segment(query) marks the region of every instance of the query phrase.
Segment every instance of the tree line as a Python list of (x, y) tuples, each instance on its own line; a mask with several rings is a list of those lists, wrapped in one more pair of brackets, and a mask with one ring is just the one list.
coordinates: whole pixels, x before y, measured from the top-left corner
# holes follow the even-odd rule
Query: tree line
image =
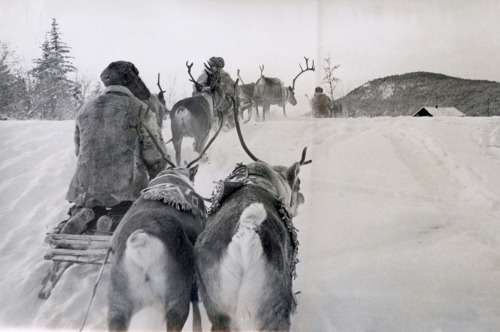
[(4, 41), (0, 41), (0, 117), (4, 119), (35, 119), (58, 120), (73, 119), (76, 113), (82, 106), (87, 98), (100, 92), (101, 86), (98, 81), (93, 87), (90, 80), (79, 74), (72, 62), (73, 57), (70, 56), (70, 48), (62, 39), (56, 19), (52, 19), (51, 28), (40, 47), (42, 52), (41, 56), (33, 61), (33, 68), (23, 68), (17, 55), (9, 43)]
[[(45, 39), (41, 46), (41, 56), (33, 60), (31, 68), (22, 67), (21, 62), (10, 44), (0, 39), (0, 119), (30, 119), (59, 120), (74, 119), (76, 114), (88, 98), (101, 92), (102, 87), (100, 82), (94, 82), (80, 74), (72, 62), (73, 58), (70, 54), (70, 48), (62, 39), (57, 21), (53, 17), (50, 30), (46, 34)], [(328, 93), (333, 101), (334, 91), (340, 79), (334, 76), (334, 71), (340, 67), (331, 63), (329, 55), (324, 61), (323, 68), (325, 75), (321, 83), (326, 84)], [(175, 92), (175, 77), (169, 87), (166, 95), (167, 107), (171, 107), (176, 97)]]

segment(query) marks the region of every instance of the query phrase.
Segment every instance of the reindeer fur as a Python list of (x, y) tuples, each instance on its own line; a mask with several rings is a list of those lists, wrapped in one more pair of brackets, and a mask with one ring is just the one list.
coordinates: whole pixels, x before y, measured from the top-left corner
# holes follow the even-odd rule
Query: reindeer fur
[(181, 100), (174, 105), (170, 114), (171, 124), (172, 138), (176, 155), (176, 163), (179, 167), (181, 163), (181, 149), (183, 137), (190, 137), (194, 138), (194, 150), (200, 154), (208, 138), (212, 124), (213, 116), (213, 97), (209, 94), (204, 92), (198, 95)]
[(248, 122), (252, 116), (253, 98), (255, 83), (250, 83), (248, 84), (244, 84), (236, 86), (236, 98), (238, 109), (240, 108), (241, 116), (246, 109), (248, 113)]
[(165, 102), (163, 98), (159, 98), (158, 95), (152, 94), (151, 95), (148, 100), (143, 101), (149, 106), (151, 111), (155, 114), (157, 122), (159, 128), (163, 128), (163, 121), (165, 117), (165, 116), (168, 112)]
[(193, 246), (198, 235), (203, 229), (205, 215), (196, 216), (186, 211), (179, 210), (174, 206), (155, 200), (146, 200), (143, 194), (129, 210), (115, 231), (112, 242), (112, 247), (114, 254), (111, 270), (111, 277), (108, 293), (108, 326), (111, 331), (127, 330), (133, 315), (145, 307), (159, 302), (164, 308), (168, 331), (181, 331), (189, 313), (189, 308), (194, 276), (194, 257)]
[(273, 167), (261, 162), (256, 162), (248, 165), (249, 174), (262, 177), (272, 184), (278, 193), (280, 198), (256, 185), (245, 185), (222, 200), (220, 208), (209, 218), (206, 228), (199, 237), (195, 246), (196, 264), (200, 292), (214, 331), (238, 330), (267, 331), (288, 331), (290, 327), (290, 318), (295, 306), (292, 288), (293, 244), (290, 234), (282, 219), (281, 208), (285, 205), (292, 216), (296, 215), (299, 204), (303, 203), (303, 196), (299, 193), (298, 162), (289, 168), (278, 166)]
[(265, 116), (269, 111), (271, 105), (277, 104), (283, 109), (283, 113), (286, 117), (286, 104), (288, 101), (291, 105), (295, 106), (297, 103), (292, 87), (285, 87), (283, 83), (277, 78), (271, 78), (263, 76), (255, 83), (254, 92), (254, 98), (257, 115), (258, 113), (258, 106), (263, 104), (263, 120), (265, 120)]

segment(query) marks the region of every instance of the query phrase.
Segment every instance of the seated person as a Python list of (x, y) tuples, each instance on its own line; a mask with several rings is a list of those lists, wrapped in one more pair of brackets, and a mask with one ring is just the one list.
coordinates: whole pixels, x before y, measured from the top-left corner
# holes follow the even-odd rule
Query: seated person
[(310, 102), (313, 117), (319, 118), (323, 118), (330, 117), (330, 111), (333, 105), (332, 101), (327, 95), (323, 93), (323, 89), (320, 87), (315, 87), (315, 93), (313, 97)]
[(137, 68), (130, 62), (118, 61), (110, 64), (100, 76), (106, 88), (103, 93), (89, 100), (78, 113), (76, 118), (75, 139), (76, 154), (78, 158), (76, 170), (66, 196), (68, 201), (75, 204), (70, 210), (71, 217), (63, 227), (60, 233), (71, 234), (81, 234), (92, 223), (97, 223), (97, 230), (103, 232), (112, 232), (120, 220), (152, 178), (165, 168), (165, 145), (154, 112), (150, 112), (143, 100), (148, 100), (151, 94), (140, 78)]

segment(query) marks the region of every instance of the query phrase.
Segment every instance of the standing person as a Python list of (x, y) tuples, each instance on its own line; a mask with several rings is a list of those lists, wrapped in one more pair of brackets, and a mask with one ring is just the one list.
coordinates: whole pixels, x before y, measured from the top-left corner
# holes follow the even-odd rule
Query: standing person
[(108, 232), (114, 230), (121, 218), (139, 196), (142, 189), (146, 187), (149, 181), (165, 168), (165, 146), (155, 115), (144, 102), (150, 98), (151, 94), (139, 76), (139, 71), (131, 62), (118, 61), (110, 64), (101, 74), (101, 79), (106, 87), (102, 94), (88, 101), (77, 115), (75, 131), (75, 151), (78, 158), (76, 170), (69, 187), (66, 198), (75, 205), (70, 210), (71, 217), (62, 229), (60, 233), (73, 234), (83, 233), (92, 221), (97, 223), (97, 230)]
[(323, 93), (323, 89), (320, 87), (315, 87), (315, 93), (310, 102), (311, 107), (313, 116), (317, 118), (322, 118), (331, 117), (330, 113), (331, 107), (332, 109), (333, 104), (332, 100), (327, 95)]

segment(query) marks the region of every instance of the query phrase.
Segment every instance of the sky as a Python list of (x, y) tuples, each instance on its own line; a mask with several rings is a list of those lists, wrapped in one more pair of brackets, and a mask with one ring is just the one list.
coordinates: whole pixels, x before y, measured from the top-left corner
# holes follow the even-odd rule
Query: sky
[(238, 68), (244, 83), (256, 81), (260, 74), (259, 66), (264, 65), (264, 75), (279, 78), (287, 85), (291, 85), (306, 57), (315, 60), (316, 72), (303, 73), (297, 81), (296, 93), (300, 103), (306, 93), (312, 95), (315, 86), (323, 83), (323, 58), (330, 57), (333, 63), (341, 65), (334, 73), (341, 81), (336, 91), (336, 97), (340, 97), (368, 81), (382, 77), (418, 71), (429, 71), (462, 78), (500, 81), (500, 2), (496, 0), (424, 0), (404, 1), (382, 0), (252, 1), (210, 0), (206, 1), (140, 0), (0, 0), (0, 40), (8, 42), (28, 67), (41, 55), (40, 47), (51, 26), (51, 19), (56, 17), (63, 40), (71, 49), (74, 64), (82, 75), (97, 81), (101, 71), (112, 61), (125, 60), (133, 62), (152, 91), (156, 91), (157, 74), (161, 74), (163, 88), (175, 90), (178, 97), (190, 94), (191, 89), (185, 65), (186, 61), (194, 62), (193, 71), (196, 77), (203, 70), (203, 62), (212, 56), (224, 56), (227, 71), (235, 79)]

